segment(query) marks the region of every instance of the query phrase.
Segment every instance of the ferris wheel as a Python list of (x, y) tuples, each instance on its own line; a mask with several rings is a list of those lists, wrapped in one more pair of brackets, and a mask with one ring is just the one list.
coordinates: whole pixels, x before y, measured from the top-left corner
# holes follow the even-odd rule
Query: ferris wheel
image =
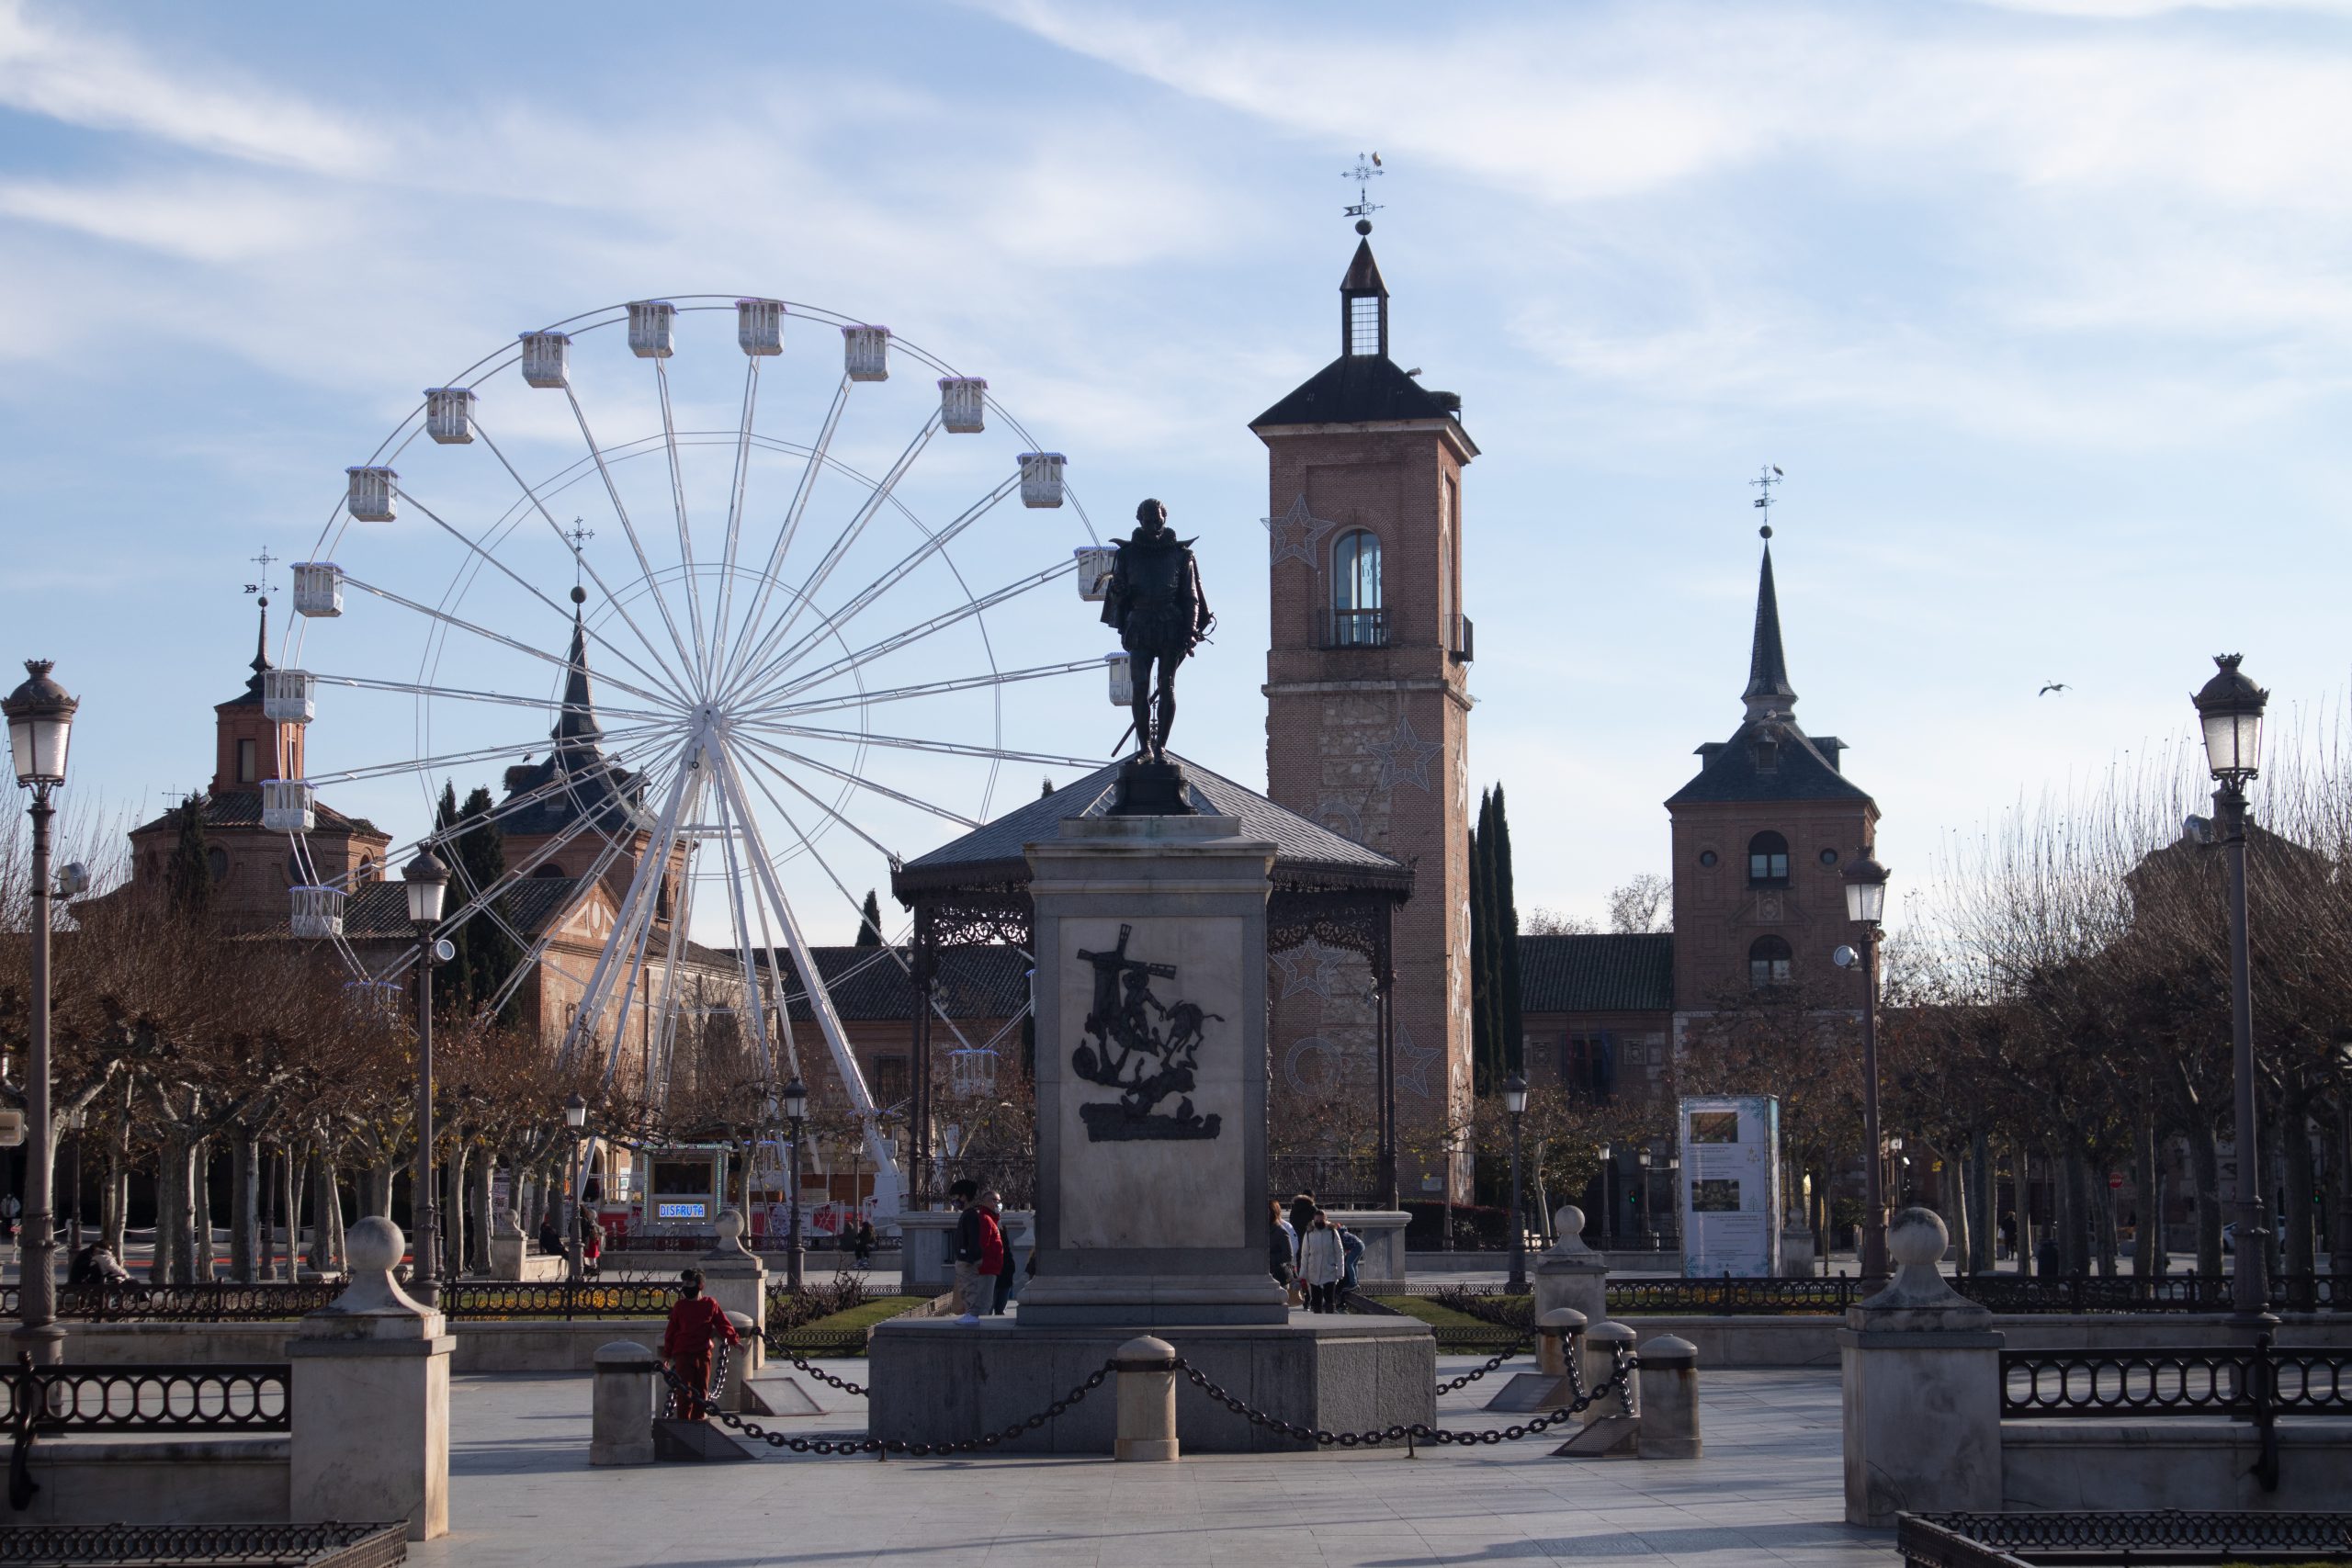
[[(660, 1122), (682, 1045), (721, 1020), (769, 1090), (821, 1049), (864, 1122), (875, 1166), (896, 1179), (873, 1100), (812, 952), (812, 931), (847, 926), (886, 867), (987, 819), (1001, 788), (1102, 761), (1023, 747), (1021, 737), (1067, 732), (1074, 676), (1124, 671), (1100, 652), (1072, 657), (1068, 579), (1093, 599), (1108, 562), (1064, 469), (977, 378), (868, 321), (773, 297), (675, 296), (594, 310), (524, 334), (433, 389), (347, 480), (308, 561), (298, 562), (280, 667), (265, 672), (265, 711), (282, 724), (281, 778), (264, 784), (264, 824), (292, 835), (294, 934), (335, 942), (361, 985), (388, 989), (420, 955), (417, 944), (373, 943), (345, 921), (417, 848), (431, 847), (456, 872), (436, 938), (481, 921), (514, 962), (482, 1004), (536, 998), (563, 1065), (593, 1063)], [(378, 867), (352, 860), (347, 818), (320, 800), (431, 820), (444, 790), (488, 789), (488, 807), (389, 850)], [(467, 876), (460, 836), (489, 826), (506, 848), (497, 874)]]

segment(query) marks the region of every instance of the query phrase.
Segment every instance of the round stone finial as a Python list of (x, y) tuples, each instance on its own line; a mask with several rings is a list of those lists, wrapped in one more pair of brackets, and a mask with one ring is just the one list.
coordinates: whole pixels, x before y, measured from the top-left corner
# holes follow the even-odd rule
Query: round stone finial
[(1368, 236), (1374, 227), (1368, 219), (1359, 219), (1353, 227), (1360, 236)]
[(353, 1223), (346, 1230), (345, 1253), (352, 1273), (388, 1273), (398, 1264), (406, 1248), (404, 1234), (390, 1219), (380, 1216), (368, 1216)]
[(583, 587), (576, 584), (570, 592), (571, 601), (576, 604), (583, 604), (587, 596)]
[(743, 1216), (736, 1210), (729, 1208), (721, 1212), (717, 1219), (715, 1227), (722, 1246), (738, 1241), (744, 1229)]
[(1564, 1238), (1580, 1235), (1585, 1225), (1586, 1215), (1580, 1208), (1572, 1204), (1560, 1206), (1555, 1213), (1555, 1234)]
[(1768, 542), (1773, 536), (1772, 528), (1768, 525), (1759, 526), (1759, 536)]
[(1890, 1224), (1888, 1235), (1889, 1253), (1897, 1265), (1934, 1265), (1941, 1260), (1949, 1245), (1949, 1231), (1940, 1215), (1927, 1208), (1913, 1206), (1897, 1213)]

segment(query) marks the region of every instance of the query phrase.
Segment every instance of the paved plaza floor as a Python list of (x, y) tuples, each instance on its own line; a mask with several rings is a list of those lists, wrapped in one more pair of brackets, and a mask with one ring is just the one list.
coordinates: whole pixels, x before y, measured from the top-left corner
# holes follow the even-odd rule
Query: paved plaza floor
[[(471, 1568), (752, 1568), (768, 1564), (841, 1568), (901, 1564), (935, 1568), (1271, 1564), (1277, 1568), (1408, 1568), (1422, 1564), (1580, 1565), (1894, 1564), (1893, 1534), (1842, 1524), (1837, 1376), (1815, 1371), (1702, 1371), (1703, 1459), (1690, 1461), (1554, 1461), (1542, 1438), (1475, 1449), (1284, 1456), (1208, 1456), (1157, 1466), (1069, 1457), (912, 1461), (781, 1456), (740, 1465), (589, 1469), (589, 1381), (583, 1377), (462, 1377), (453, 1381), (452, 1535), (413, 1550), (411, 1562)], [(863, 1401), (829, 1393), (829, 1415), (769, 1424), (800, 1435), (863, 1434)], [(1512, 1420), (1478, 1411), (1498, 1374), (1439, 1401), (1447, 1427), (1500, 1427)], [(1441, 1357), (1445, 1377), (1471, 1370), (1475, 1358)], [(856, 1379), (865, 1363), (839, 1362), (826, 1369)]]

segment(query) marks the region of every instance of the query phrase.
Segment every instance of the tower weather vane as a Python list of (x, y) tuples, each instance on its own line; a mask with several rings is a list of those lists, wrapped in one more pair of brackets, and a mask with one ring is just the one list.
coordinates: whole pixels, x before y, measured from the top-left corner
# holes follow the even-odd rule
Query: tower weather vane
[(595, 536), (594, 531), (585, 528), (583, 519), (576, 515), (572, 526), (561, 532), (569, 542), (575, 558), (575, 588), (580, 587), (583, 568), (582, 547), (585, 541)]
[(273, 562), (281, 559), (271, 555), (265, 545), (260, 554), (250, 559), (259, 566), (261, 581), (243, 584), (243, 592), (247, 594), (266, 594), (275, 591), (269, 581), (268, 568)]
[[(1758, 478), (1747, 482), (1760, 492), (1752, 503), (1755, 508), (1764, 511), (1768, 520), (1770, 507), (1775, 503), (1773, 487), (1785, 481), (1782, 472), (1778, 466), (1767, 463)], [(1764, 526), (1764, 536), (1770, 537), (1769, 522)]]
[(1385, 174), (1379, 154), (1374, 152), (1368, 154), (1361, 153), (1354, 167), (1343, 172), (1343, 177), (1356, 181), (1359, 187), (1357, 199), (1343, 209), (1344, 214), (1357, 220), (1357, 230), (1360, 234), (1370, 232), (1369, 214), (1382, 209), (1382, 205), (1369, 202), (1369, 181)]

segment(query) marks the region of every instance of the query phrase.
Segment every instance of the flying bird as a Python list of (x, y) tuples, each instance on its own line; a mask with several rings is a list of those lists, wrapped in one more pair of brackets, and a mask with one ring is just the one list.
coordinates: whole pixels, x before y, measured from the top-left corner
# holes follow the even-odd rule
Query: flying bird
[(2037, 696), (2045, 695), (2052, 692), (2062, 692), (2071, 689), (2067, 683), (2052, 682), (2044, 684), (2037, 694)]
[(1375, 167), (1382, 166), (1382, 161), (1380, 155), (1374, 151), (1371, 155), (1371, 161)]

